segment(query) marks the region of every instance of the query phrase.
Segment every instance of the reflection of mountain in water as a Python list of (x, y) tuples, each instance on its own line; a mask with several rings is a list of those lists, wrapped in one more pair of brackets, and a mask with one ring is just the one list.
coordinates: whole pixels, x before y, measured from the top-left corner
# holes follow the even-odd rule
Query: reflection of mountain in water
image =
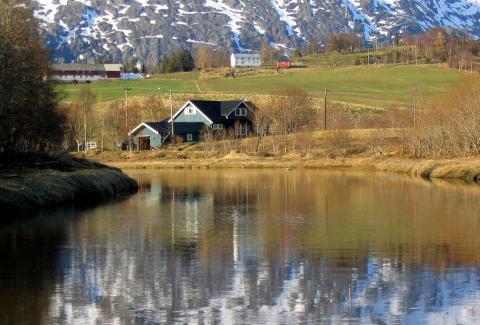
[[(78, 224), (65, 220), (49, 226), (65, 232), (66, 239), (57, 258), (57, 277), (47, 294), (49, 305), (47, 322), (93, 323), (97, 320), (114, 323), (220, 322), (225, 323), (304, 323), (362, 321), (366, 323), (424, 322), (473, 323), (480, 321), (480, 255), (479, 223), (474, 209), (480, 198), (477, 189), (433, 187), (430, 183), (403, 178), (371, 177), (346, 173), (243, 171), (241, 175), (229, 172), (185, 171), (169, 171), (152, 178), (149, 190), (125, 202), (109, 205), (84, 214)], [(30, 234), (21, 230), (17, 232), (17, 240)]]

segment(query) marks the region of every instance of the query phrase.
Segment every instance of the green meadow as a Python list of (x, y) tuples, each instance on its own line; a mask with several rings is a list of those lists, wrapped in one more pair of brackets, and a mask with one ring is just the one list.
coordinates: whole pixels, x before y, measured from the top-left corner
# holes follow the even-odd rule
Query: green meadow
[(109, 101), (124, 98), (125, 94), (124, 88), (131, 88), (128, 92), (129, 96), (146, 96), (162, 94), (171, 90), (177, 92), (182, 92), (187, 93), (198, 92), (193, 77), (193, 73), (179, 73), (175, 74), (157, 75), (150, 79), (140, 80), (125, 80), (97, 82), (89, 84), (78, 85), (70, 84), (61, 84), (56, 87), (64, 101), (74, 101), (78, 100), (81, 87), (89, 87), (97, 96), (97, 101)]
[[(88, 85), (97, 95), (99, 101), (107, 101), (124, 98), (124, 87), (132, 88), (128, 95), (135, 96), (144, 96), (164, 93), (170, 91), (181, 93), (223, 93), (244, 95), (253, 94), (277, 94), (287, 87), (295, 86), (301, 88), (314, 97), (323, 97), (325, 88), (328, 88), (329, 98), (335, 100), (382, 107), (410, 106), (414, 95), (425, 102), (429, 102), (447, 93), (454, 88), (466, 85), (474, 78), (473, 74), (459, 71), (436, 65), (372, 65), (368, 66), (353, 66), (333, 68), (314, 66), (284, 70), (278, 72), (263, 68), (256, 71), (251, 69), (245, 72), (239, 71), (236, 78), (224, 78), (222, 71), (214, 71), (202, 73), (181, 73), (157, 75), (150, 79), (138, 81), (122, 81), (100, 82)], [(59, 85), (58, 90), (63, 94), (66, 101), (77, 100), (81, 85)]]
[(420, 96), (430, 101), (456, 87), (468, 82), (471, 77), (470, 74), (434, 65), (424, 65), (420, 66), (408, 65), (403, 65), (391, 66), (359, 66), (335, 68), (314, 68), (296, 69), (287, 74), (221, 80), (217, 79), (207, 80), (203, 85), (204, 90), (208, 92), (247, 93), (260, 93), (273, 94), (286, 87), (293, 86), (299, 87), (315, 97), (323, 97), (325, 89), (328, 88), (329, 98), (341, 101), (377, 106), (389, 107), (410, 105), (413, 95)]

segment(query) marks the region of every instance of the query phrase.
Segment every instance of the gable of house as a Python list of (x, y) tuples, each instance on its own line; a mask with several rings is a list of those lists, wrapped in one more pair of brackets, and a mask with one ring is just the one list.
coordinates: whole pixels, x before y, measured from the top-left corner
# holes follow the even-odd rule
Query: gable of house
[(239, 102), (238, 102), (236, 106), (232, 108), (226, 116), (227, 120), (238, 120), (243, 121), (248, 120), (251, 115), (251, 110), (248, 105), (245, 102), (241, 101)]
[(174, 123), (202, 123), (206, 125), (210, 126), (213, 122), (208, 115), (207, 115), (192, 102), (188, 102), (188, 104), (183, 107), (181, 111), (176, 114), (174, 118)]
[(148, 138), (148, 142), (151, 148), (159, 148), (161, 145), (164, 139), (164, 137), (161, 132), (157, 131), (158, 130), (153, 129), (144, 123), (140, 125), (133, 131), (130, 134), (132, 138), (133, 142), (136, 146), (139, 145), (139, 138)]

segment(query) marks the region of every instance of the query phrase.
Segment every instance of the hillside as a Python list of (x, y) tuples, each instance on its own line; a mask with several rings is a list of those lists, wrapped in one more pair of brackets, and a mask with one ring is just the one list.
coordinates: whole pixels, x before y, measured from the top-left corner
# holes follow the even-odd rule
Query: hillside
[(330, 34), (354, 32), (363, 35), (365, 40), (378, 43), (390, 42), (395, 33), (417, 33), (436, 26), (464, 30), (480, 38), (480, 3), (476, 0), (347, 0), (337, 1), (317, 0), (313, 1), (281, 0), (258, 1), (254, 0), (198, 0), (192, 1), (180, 0), (33, 0), (36, 16), (40, 21), (40, 26), (47, 46), (52, 49), (55, 60), (69, 62), (93, 61), (100, 59), (112, 62), (137, 61), (144, 64), (157, 63), (163, 54), (179, 48), (195, 49), (200, 43), (235, 51), (259, 50), (262, 42), (267, 42), (279, 48), (297, 48), (314, 36), (323, 45)]
[[(270, 69), (263, 69), (255, 70), (251, 69), (239, 70), (236, 78), (223, 78), (222, 70), (200, 73), (181, 73), (157, 75), (150, 79), (138, 81), (123, 81), (101, 82), (88, 85), (98, 96), (99, 101), (107, 101), (124, 98), (124, 87), (127, 86), (132, 89), (129, 93), (130, 96), (143, 96), (160, 94), (170, 90), (183, 93), (226, 93), (244, 95), (253, 94), (276, 94), (283, 88), (290, 86), (300, 87), (314, 97), (323, 97), (325, 88), (329, 88), (329, 99), (368, 105), (387, 107), (411, 105), (411, 96), (415, 93), (425, 101), (429, 101), (475, 78), (474, 74), (463, 72), (434, 65), (376, 65), (374, 66), (357, 66), (330, 68), (316, 66), (277, 71)], [(76, 99), (82, 85), (59, 85), (58, 90), (65, 95), (65, 101), (71, 101)], [(198, 81), (199, 89), (194, 78)]]

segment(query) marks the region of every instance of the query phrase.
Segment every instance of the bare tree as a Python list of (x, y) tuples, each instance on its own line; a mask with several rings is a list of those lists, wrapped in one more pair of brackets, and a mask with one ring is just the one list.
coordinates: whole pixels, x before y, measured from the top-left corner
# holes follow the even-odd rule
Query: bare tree
[(285, 153), (288, 149), (288, 134), (294, 132), (298, 132), (300, 128), (309, 124), (316, 118), (316, 110), (313, 108), (311, 100), (307, 93), (302, 90), (295, 87), (288, 87), (281, 91), (281, 96), (278, 96), (273, 105), (273, 123), (277, 132), (283, 134), (284, 140), (284, 146)]
[(265, 107), (256, 109), (253, 115), (252, 120), (255, 134), (256, 138), (255, 145), (255, 152), (258, 152), (262, 138), (268, 134), (270, 127), (272, 123), (272, 118), (270, 114), (269, 115), (268, 105)]
[(78, 153), (81, 149), (83, 132), (84, 128), (83, 111), (81, 106), (77, 103), (73, 103), (65, 106), (64, 109), (67, 114), (67, 119), (69, 134), (73, 139), (76, 143), (77, 147), (77, 151)]
[(209, 46), (205, 45), (202, 45), (198, 50), (196, 57), (196, 67), (203, 70), (212, 68), (213, 66), (213, 55), (212, 50)]
[(113, 141), (113, 146), (114, 150), (117, 147), (119, 134), (120, 134), (123, 124), (121, 120), (123, 116), (122, 110), (123, 104), (119, 101), (114, 101), (109, 104), (105, 113), (105, 119), (109, 133)]
[(92, 134), (93, 129), (92, 125), (93, 120), (91, 116), (92, 111), (97, 99), (96, 95), (94, 94), (88, 86), (83, 86), (80, 90), (80, 99), (79, 104), (82, 109), (83, 113), (83, 119), (84, 151), (87, 151), (87, 147), (88, 133)]

